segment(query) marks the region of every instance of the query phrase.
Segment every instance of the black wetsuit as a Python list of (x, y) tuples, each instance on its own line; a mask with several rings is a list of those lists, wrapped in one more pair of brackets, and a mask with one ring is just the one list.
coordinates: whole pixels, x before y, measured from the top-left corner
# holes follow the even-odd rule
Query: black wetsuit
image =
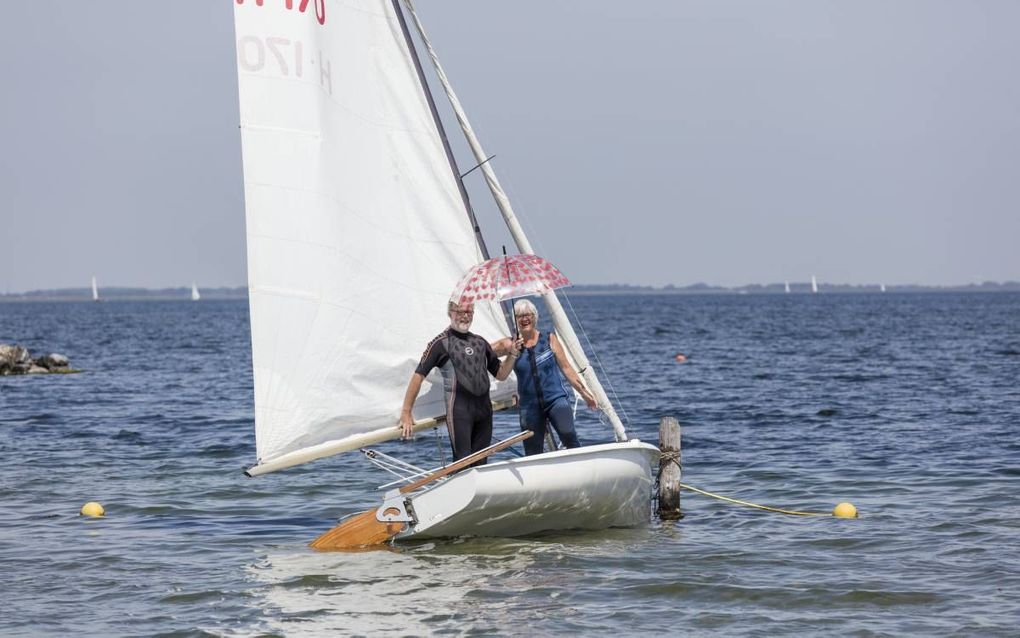
[(480, 336), (469, 332), (462, 333), (448, 327), (429, 343), (415, 372), (426, 377), (432, 369), (438, 367), (442, 373), (446, 395), (447, 420), (454, 460), (463, 458), (488, 446), (492, 436), (492, 408), (489, 393), (489, 374), (495, 375), (501, 364), (488, 342)]

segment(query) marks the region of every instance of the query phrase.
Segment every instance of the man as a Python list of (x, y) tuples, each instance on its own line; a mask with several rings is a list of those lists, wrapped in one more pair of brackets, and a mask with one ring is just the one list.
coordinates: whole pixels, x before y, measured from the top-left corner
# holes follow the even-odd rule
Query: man
[[(405, 438), (411, 436), (413, 423), (412, 409), (425, 377), (437, 366), (443, 375), (447, 409), (447, 424), (455, 461), (487, 447), (492, 439), (492, 408), (489, 396), (489, 373), (502, 382), (508, 377), (520, 352), (520, 342), (512, 342), (508, 348), (509, 355), (501, 362), (488, 342), (480, 336), (469, 332), (474, 312), (472, 304), (450, 302), (447, 307), (451, 325), (429, 342), (407, 387), (400, 417), (400, 424)], [(477, 464), (485, 464), (484, 459)]]

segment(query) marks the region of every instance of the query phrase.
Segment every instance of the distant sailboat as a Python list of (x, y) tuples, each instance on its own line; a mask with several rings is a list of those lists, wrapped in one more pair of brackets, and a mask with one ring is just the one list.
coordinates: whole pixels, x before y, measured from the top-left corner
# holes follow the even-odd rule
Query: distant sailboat
[(99, 301), (99, 297), (97, 284), (97, 280), (95, 276), (92, 276), (91, 280), (91, 284), (92, 296), (93, 301)]
[(818, 288), (817, 281), (815, 275), (812, 275), (811, 281), (811, 285), (812, 293), (816, 293), (818, 292)]
[(787, 281), (788, 282), (784, 282), (785, 289), (785, 293), (790, 293), (791, 291), (789, 282)]
[(884, 283), (883, 283), (881, 284), (880, 285), (880, 292), (885, 293), (886, 291), (886, 287)]
[(191, 289), (191, 301), (197, 301), (201, 299), (201, 296), (197, 287), (196, 283), (193, 282)]

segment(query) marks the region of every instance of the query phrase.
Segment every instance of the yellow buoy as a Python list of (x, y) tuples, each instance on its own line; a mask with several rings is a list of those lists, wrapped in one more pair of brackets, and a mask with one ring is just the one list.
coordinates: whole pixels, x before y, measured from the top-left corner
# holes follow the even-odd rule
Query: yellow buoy
[(97, 502), (88, 502), (81, 507), (80, 515), (91, 517), (103, 517), (105, 513), (103, 506)]
[(833, 509), (833, 516), (841, 518), (857, 518), (858, 515), (856, 507), (852, 504), (848, 502), (841, 502)]

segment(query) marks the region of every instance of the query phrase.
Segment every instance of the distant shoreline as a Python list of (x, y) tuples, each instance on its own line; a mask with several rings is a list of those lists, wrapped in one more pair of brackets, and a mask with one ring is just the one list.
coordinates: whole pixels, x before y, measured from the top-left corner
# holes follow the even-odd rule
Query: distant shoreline
[[(713, 286), (705, 284), (696, 284), (682, 287), (669, 285), (662, 287), (623, 285), (575, 285), (564, 290), (567, 294), (575, 296), (611, 295), (616, 296), (657, 295), (758, 295), (811, 294), (811, 283), (790, 283), (790, 293), (786, 293), (784, 283), (774, 284), (756, 284), (734, 287)], [(983, 293), (1020, 292), (1020, 282), (1010, 281), (954, 286), (888, 285), (883, 293), (878, 285), (844, 285), (818, 283), (819, 294), (883, 294), (908, 293)], [(191, 288), (154, 289), (109, 287), (101, 290), (99, 302), (108, 301), (190, 301)], [(0, 293), (0, 302), (93, 302), (90, 288), (72, 289), (34, 290), (23, 293)], [(202, 301), (247, 299), (247, 287), (213, 288), (202, 290)]]
[[(98, 303), (108, 301), (191, 301), (191, 288), (148, 289), (142, 288), (111, 287), (100, 289), (100, 296)], [(80, 302), (97, 303), (92, 298), (92, 291), (88, 288), (36, 290), (21, 293), (12, 293), (0, 294), (0, 303), (7, 302), (58, 301), (63, 302)], [(247, 287), (235, 288), (212, 288), (201, 290), (201, 301), (214, 300), (247, 299)]]
[[(670, 286), (661, 287), (618, 285), (576, 285), (567, 289), (569, 294), (578, 295), (595, 294), (604, 295), (609, 294), (688, 295), (738, 294), (773, 295), (796, 294), (813, 294), (810, 283), (791, 283), (789, 293), (785, 289), (784, 283), (763, 284), (751, 284), (742, 286), (728, 287), (699, 284), (684, 287)], [(1009, 281), (953, 286), (896, 285), (886, 285), (884, 292), (879, 284), (867, 284), (859, 285), (818, 283), (818, 294), (879, 294), (902, 293), (949, 293), (972, 292), (1020, 292), (1020, 282)]]

